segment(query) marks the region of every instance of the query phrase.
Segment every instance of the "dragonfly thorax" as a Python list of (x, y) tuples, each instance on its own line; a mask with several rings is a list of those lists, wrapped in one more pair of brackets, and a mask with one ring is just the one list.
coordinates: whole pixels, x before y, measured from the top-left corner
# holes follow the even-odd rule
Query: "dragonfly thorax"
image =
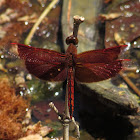
[(73, 67), (74, 65), (74, 58), (72, 53), (69, 53), (69, 55), (66, 55), (66, 62), (68, 63), (66, 63), (68, 67)]
[(66, 59), (68, 67), (71, 67), (75, 65), (74, 59), (77, 53), (77, 50), (75, 45), (71, 44), (70, 44), (66, 52)]
[(75, 55), (77, 54), (77, 47), (71, 43), (68, 48), (66, 52), (66, 55), (72, 54)]

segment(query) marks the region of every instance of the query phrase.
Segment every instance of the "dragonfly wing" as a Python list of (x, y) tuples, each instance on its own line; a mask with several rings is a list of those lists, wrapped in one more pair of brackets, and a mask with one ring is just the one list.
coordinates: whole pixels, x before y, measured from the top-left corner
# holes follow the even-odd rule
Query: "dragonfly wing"
[(122, 47), (124, 47), (127, 45), (121, 45), (123, 46), (118, 46), (105, 49), (95, 50), (84, 52), (77, 55), (76, 59), (76, 63), (107, 63), (113, 61), (117, 59)]
[(83, 82), (96, 82), (108, 79), (109, 78), (114, 77), (122, 68), (122, 60), (116, 60), (114, 61), (113, 61), (109, 63), (88, 63), (76, 64), (75, 71), (75, 77), (76, 81)]
[(124, 47), (127, 45), (121, 45), (123, 46), (118, 46), (105, 49), (89, 51), (85, 52), (82, 53), (77, 55), (77, 57), (75, 57), (75, 65), (76, 63), (75, 70), (75, 76), (77, 81), (82, 82), (96, 82), (104, 80), (115, 76), (122, 68), (122, 63), (120, 63), (124, 60), (119, 60), (118, 57), (122, 47)]
[(67, 71), (65, 65), (65, 55), (62, 54), (58, 52), (46, 49), (37, 48), (29, 46), (28, 46), (21, 44), (17, 44), (18, 46), (18, 51), (20, 58), (24, 60), (25, 62), (26, 67), (29, 72), (30, 73), (41, 79), (49, 81), (63, 81), (65, 80), (67, 75)]
[(27, 69), (29, 72), (30, 73), (43, 80), (50, 81), (64, 81), (66, 79), (67, 75), (67, 68), (66, 70), (65, 65), (60, 64), (56, 64), (44, 63), (42, 64), (34, 62), (37, 64), (34, 64), (25, 60), (25, 64)]

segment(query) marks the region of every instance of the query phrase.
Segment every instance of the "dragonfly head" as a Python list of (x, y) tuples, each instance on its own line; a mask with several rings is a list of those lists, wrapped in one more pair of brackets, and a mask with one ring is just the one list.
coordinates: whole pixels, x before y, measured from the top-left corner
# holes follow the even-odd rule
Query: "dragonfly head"
[(66, 44), (68, 45), (72, 43), (73, 45), (77, 45), (78, 44), (78, 40), (77, 37), (75, 37), (72, 35), (66, 38)]

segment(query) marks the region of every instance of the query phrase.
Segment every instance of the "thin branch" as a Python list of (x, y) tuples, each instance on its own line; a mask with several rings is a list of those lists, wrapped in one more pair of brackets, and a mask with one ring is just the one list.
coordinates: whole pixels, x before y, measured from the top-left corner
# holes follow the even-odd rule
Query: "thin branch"
[(76, 122), (74, 118), (75, 117), (72, 117), (72, 121), (74, 124), (76, 128), (77, 139), (78, 138), (80, 138), (79, 126)]
[(34, 34), (37, 28), (42, 21), (45, 17), (50, 11), (58, 2), (58, 0), (53, 0), (43, 12), (40, 16), (36, 23), (35, 23), (27, 37), (28, 38), (26, 38), (24, 43), (27, 45), (29, 45)]
[[(65, 102), (65, 112), (66, 118), (69, 118), (69, 121), (70, 119), (69, 109), (68, 104), (68, 82), (66, 88)], [(64, 130), (63, 135), (63, 139), (65, 140), (69, 140), (69, 126), (70, 121), (69, 122), (69, 123), (63, 123), (63, 132)], [(65, 122), (68, 120), (66, 119), (64, 122)]]
[(132, 89), (134, 90), (136, 94), (140, 96), (140, 91), (134, 84), (128, 77), (127, 75), (121, 72), (119, 73), (121, 76)]
[[(62, 122), (63, 126), (63, 140), (69, 140), (69, 123), (71, 122), (70, 117), (68, 117), (64, 114), (66, 113), (60, 114), (58, 110), (55, 106), (53, 102), (50, 102), (49, 105), (55, 112), (58, 116), (58, 119)], [(68, 109), (68, 113), (69, 115), (69, 111)]]
[(67, 23), (70, 23), (70, 19), (71, 7), (72, 1), (70, 0), (68, 2), (68, 6), (67, 19)]
[[(71, 121), (69, 111), (68, 100), (68, 93), (69, 95), (68, 90), (68, 80), (67, 82), (66, 92), (65, 99), (65, 110), (64, 114), (60, 114), (57, 109), (52, 102), (49, 104), (51, 108), (53, 108), (56, 113), (58, 116), (58, 118), (60, 118), (59, 120), (62, 122), (63, 126), (63, 140), (69, 140), (69, 123), (72, 121), (75, 125), (77, 134), (77, 137), (80, 137), (79, 128), (79, 127), (76, 123), (74, 119), (74, 118), (73, 116)], [(84, 20), (84, 18), (79, 16), (74, 16), (73, 19), (74, 17), (74, 22), (73, 33), (73, 37), (76, 37), (77, 38), (79, 26)]]
[(74, 18), (74, 22), (73, 26), (74, 24), (73, 31), (73, 36), (77, 38), (79, 27), (79, 26), (83, 21), (84, 23), (85, 18), (81, 16), (76, 15), (72, 18)]
[(55, 106), (53, 102), (50, 102), (49, 105), (55, 112), (57, 114), (59, 114), (58, 110)]
[[(70, 114), (69, 114), (69, 107), (68, 107), (68, 83), (67, 83), (67, 85), (66, 85), (66, 95), (65, 95), (65, 115), (70, 118)], [(68, 82), (68, 81), (67, 81)]]

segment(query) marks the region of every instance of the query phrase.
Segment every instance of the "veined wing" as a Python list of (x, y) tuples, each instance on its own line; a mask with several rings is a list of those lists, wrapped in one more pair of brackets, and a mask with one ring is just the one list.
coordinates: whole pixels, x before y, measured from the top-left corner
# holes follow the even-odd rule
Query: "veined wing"
[(75, 61), (77, 62), (75, 63), (107, 63), (115, 60), (118, 59), (118, 56), (121, 50), (121, 48), (126, 46), (128, 45), (123, 45), (121, 46), (117, 46), (105, 49), (96, 50), (88, 51), (78, 54)]
[(30, 73), (41, 79), (49, 81), (64, 81), (66, 79), (67, 75), (67, 70), (65, 66), (65, 55), (55, 51), (46, 49), (37, 48), (21, 44), (13, 43), (11, 44), (17, 44), (18, 46), (18, 51), (20, 58), (24, 60), (25, 62), (26, 67), (29, 72)]
[[(118, 60), (118, 56), (123, 46), (118, 46), (114, 47), (105, 49), (89, 51), (78, 54), (76, 58), (75, 59), (75, 79), (80, 82), (96, 82), (104, 80), (115, 76), (122, 68), (122, 60)], [(125, 44), (124, 46), (126, 46)]]
[(114, 61), (113, 61), (109, 63), (90, 63), (76, 64), (75, 73), (75, 77), (76, 81), (83, 82), (96, 82), (108, 79), (109, 78), (114, 77), (122, 68), (122, 60), (116, 60)]

